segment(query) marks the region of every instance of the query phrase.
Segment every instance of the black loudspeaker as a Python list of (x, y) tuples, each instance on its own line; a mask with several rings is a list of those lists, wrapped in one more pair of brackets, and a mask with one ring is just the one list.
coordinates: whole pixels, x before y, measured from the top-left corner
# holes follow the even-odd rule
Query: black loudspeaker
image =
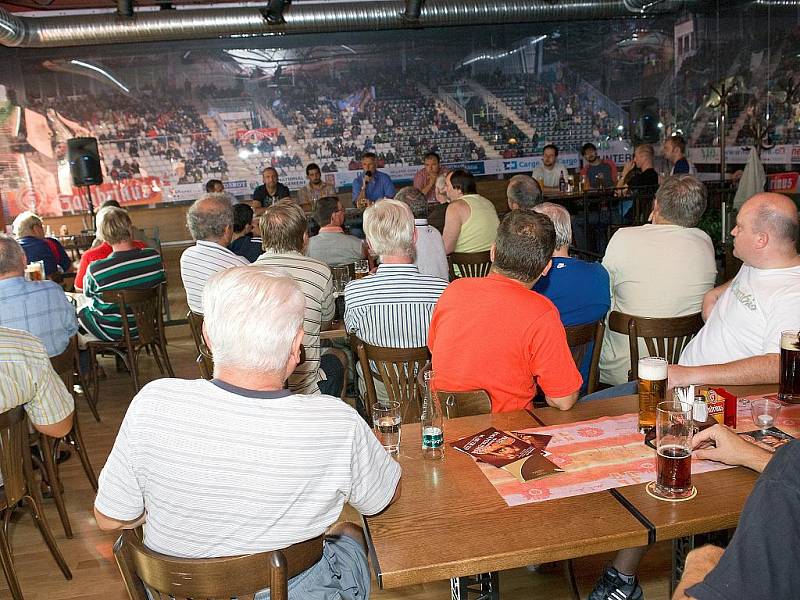
[(72, 178), (75, 186), (100, 185), (103, 181), (103, 177), (100, 162), (97, 140), (96, 138), (82, 137), (69, 139), (67, 142), (68, 148), (68, 159)]
[(659, 103), (657, 98), (649, 97), (647, 98), (636, 98), (631, 101), (629, 110), (630, 118), (630, 127), (631, 139), (634, 144), (645, 143), (649, 143), (654, 144), (660, 142), (661, 131), (658, 126), (659, 120)]

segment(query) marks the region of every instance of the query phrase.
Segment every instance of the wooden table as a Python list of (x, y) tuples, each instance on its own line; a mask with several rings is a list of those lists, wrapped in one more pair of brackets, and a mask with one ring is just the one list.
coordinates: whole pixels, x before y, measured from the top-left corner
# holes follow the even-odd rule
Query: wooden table
[[(364, 518), (364, 527), (379, 585), (385, 589), (589, 555), (647, 544), (649, 531), (610, 492), (602, 492), (510, 508), (470, 457), (447, 447), (444, 462), (425, 461), (421, 456), (419, 424), (403, 426), (399, 461), (403, 468), (401, 498), (380, 515)], [(537, 423), (528, 412), (519, 412), (459, 418), (445, 421), (445, 444), (491, 426), (504, 430), (535, 427)]]

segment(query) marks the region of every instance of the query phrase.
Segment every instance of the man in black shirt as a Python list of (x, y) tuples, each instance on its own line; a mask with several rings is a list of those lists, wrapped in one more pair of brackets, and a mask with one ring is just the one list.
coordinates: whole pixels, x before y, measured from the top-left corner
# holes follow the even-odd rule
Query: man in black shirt
[(251, 263), (255, 261), (263, 251), (260, 237), (254, 237), (252, 224), (254, 213), (252, 207), (245, 203), (238, 203), (233, 206), (234, 221), (233, 228), (233, 239), (227, 248), (234, 253), (245, 258)]
[(258, 202), (260, 207), (266, 207), (274, 204), (281, 200), (290, 198), (290, 192), (287, 186), (279, 182), (277, 169), (270, 167), (266, 167), (262, 172), (262, 176), (263, 184), (256, 187), (253, 193), (253, 201)]
[(635, 147), (633, 159), (624, 165), (621, 178), (616, 185), (618, 190), (617, 194), (625, 197), (621, 204), (621, 212), (624, 223), (631, 220), (626, 218), (634, 202), (638, 202), (645, 217), (644, 207), (647, 202), (651, 203), (659, 184), (658, 174), (654, 167), (654, 150), (651, 144), (641, 144)]
[[(672, 600), (685, 600), (692, 598), (699, 600), (747, 600), (796, 598), (800, 589), (800, 546), (797, 542), (800, 525), (800, 442), (794, 440), (774, 453), (746, 441), (726, 427), (717, 425), (694, 436), (695, 457), (743, 466), (762, 472), (744, 506), (736, 532), (726, 550), (713, 546), (706, 546), (691, 552), (687, 557), (683, 578), (675, 592)], [(715, 447), (697, 449), (711, 442)]]

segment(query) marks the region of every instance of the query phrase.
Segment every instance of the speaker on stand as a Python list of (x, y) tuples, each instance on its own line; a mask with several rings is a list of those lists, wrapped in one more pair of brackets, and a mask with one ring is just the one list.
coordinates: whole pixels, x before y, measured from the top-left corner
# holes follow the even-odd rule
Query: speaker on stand
[(629, 108), (631, 141), (635, 145), (643, 143), (657, 144), (660, 140), (661, 134), (661, 130), (658, 126), (659, 122), (659, 102), (657, 98), (651, 97), (639, 98), (631, 100)]
[(95, 229), (95, 214), (90, 189), (90, 185), (98, 185), (103, 182), (103, 178), (98, 147), (97, 138), (83, 137), (67, 139), (68, 155), (68, 160), (73, 183), (77, 187), (85, 187), (88, 195), (88, 204), (91, 220), (92, 231)]

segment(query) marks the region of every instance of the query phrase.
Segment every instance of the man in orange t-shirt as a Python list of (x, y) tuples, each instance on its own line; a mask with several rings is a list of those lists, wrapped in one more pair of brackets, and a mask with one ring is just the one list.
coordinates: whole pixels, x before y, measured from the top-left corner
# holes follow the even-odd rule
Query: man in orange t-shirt
[(514, 210), (499, 225), (496, 242), (491, 249), (493, 264), (490, 275), (483, 278), (461, 278), (450, 284), (440, 298), (433, 313), (428, 340), (437, 387), (453, 391), (485, 389), (491, 398), (492, 412), (505, 412), (528, 408), (539, 386), (548, 404), (562, 410), (569, 410), (577, 400), (582, 381), (571, 355), (558, 311), (549, 299), (531, 290), (532, 285), (550, 268), (550, 260), (555, 244), (555, 235), (552, 221), (544, 215), (524, 210)]

